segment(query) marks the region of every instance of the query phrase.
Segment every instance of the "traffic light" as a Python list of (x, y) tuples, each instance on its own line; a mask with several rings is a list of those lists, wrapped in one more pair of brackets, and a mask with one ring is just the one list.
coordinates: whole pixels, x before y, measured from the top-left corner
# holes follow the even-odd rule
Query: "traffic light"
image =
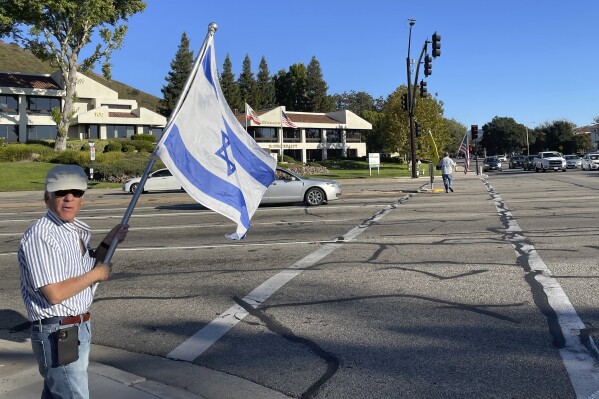
[(478, 139), (478, 125), (471, 125), (471, 136), (473, 141)]
[(441, 55), (441, 36), (439, 35), (435, 32), (432, 36), (432, 53), (433, 57), (437, 57)]
[(407, 93), (403, 93), (401, 99), (401, 106), (404, 111), (407, 111), (408, 109), (408, 97)]
[(417, 123), (415, 123), (415, 135), (416, 137), (420, 137), (421, 135), (421, 126)]
[(426, 82), (423, 80), (421, 80), (420, 83), (420, 95), (422, 98), (426, 97), (427, 93), (427, 82)]
[(427, 54), (425, 57), (424, 64), (424, 73), (427, 77), (431, 75), (432, 73), (432, 61), (431, 57)]

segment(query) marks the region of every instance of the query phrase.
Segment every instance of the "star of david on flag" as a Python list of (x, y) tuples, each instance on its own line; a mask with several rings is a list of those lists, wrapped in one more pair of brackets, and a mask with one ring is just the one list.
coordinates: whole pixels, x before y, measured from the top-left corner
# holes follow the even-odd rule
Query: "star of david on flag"
[(233, 220), (237, 225), (236, 233), (226, 235), (232, 239), (240, 239), (244, 238), (250, 226), (250, 220), (258, 206), (266, 189), (275, 179), (276, 160), (262, 149), (258, 145), (237, 120), (225, 100), (219, 81), (215, 58), (213, 36), (209, 34), (190, 75), (189, 88), (179, 108), (174, 111), (158, 145), (157, 154), (191, 197), (201, 204)]

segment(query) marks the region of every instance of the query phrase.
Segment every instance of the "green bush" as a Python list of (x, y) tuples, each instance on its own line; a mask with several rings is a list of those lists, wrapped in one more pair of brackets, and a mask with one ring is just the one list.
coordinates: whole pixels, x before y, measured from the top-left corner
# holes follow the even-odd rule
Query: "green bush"
[(129, 153), (135, 152), (136, 150), (135, 146), (131, 144), (124, 144), (122, 147), (122, 152)]
[(54, 140), (43, 140), (39, 139), (41, 140), (27, 140), (27, 144), (30, 145), (37, 144), (45, 146), (53, 149), (54, 147)]
[(90, 157), (89, 152), (87, 152), (76, 150), (64, 150), (66, 151), (53, 152), (44, 156), (43, 158), (46, 162), (62, 164), (76, 164), (82, 167), (87, 167), (90, 163)]
[(135, 141), (145, 141), (153, 143), (156, 142), (156, 137), (152, 135), (148, 134), (137, 134), (130, 137), (130, 140)]
[(104, 149), (105, 152), (118, 151), (118, 152), (122, 151), (122, 144), (120, 141), (114, 140), (110, 140), (107, 144)]
[[(94, 165), (94, 179), (107, 182), (123, 182), (129, 178), (141, 176), (146, 168), (149, 158), (148, 154), (123, 154), (124, 156), (120, 159), (114, 159), (113, 162), (104, 162), (100, 163), (96, 162)], [(155, 161), (154, 170), (165, 166), (161, 161)], [(102, 155), (108, 155), (109, 153)]]
[(136, 140), (130, 142), (132, 143), (127, 145), (132, 145), (137, 151), (142, 152), (149, 153), (154, 151), (155, 145), (153, 142), (151, 142), (143, 140)]
[(328, 168), (329, 169), (342, 169), (346, 170), (357, 169), (368, 169), (368, 164), (363, 162), (355, 161), (357, 160), (348, 159), (342, 158), (344, 159), (330, 159), (319, 161), (319, 164)]
[(109, 164), (117, 162), (124, 158), (127, 155), (121, 152), (106, 152), (104, 153), (100, 153), (96, 155), (96, 164)]
[(52, 154), (53, 152), (52, 148), (42, 144), (24, 144), (16, 143), (14, 144), (8, 144), (0, 148), (0, 162), (7, 162), (35, 161), (46, 156), (48, 154)]

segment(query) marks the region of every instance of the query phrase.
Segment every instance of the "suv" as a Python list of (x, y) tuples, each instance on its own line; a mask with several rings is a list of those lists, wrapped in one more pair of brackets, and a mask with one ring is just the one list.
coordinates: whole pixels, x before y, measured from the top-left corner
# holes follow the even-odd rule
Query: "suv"
[(567, 169), (567, 163), (565, 159), (561, 153), (554, 151), (545, 151), (539, 152), (535, 160), (535, 172), (551, 170), (562, 170), (564, 173)]

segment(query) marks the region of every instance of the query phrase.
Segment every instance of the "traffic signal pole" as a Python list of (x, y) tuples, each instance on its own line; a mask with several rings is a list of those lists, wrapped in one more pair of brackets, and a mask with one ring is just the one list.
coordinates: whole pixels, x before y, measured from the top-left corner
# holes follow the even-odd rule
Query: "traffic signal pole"
[[(415, 19), (409, 19), (410, 28), (409, 32), (408, 53), (406, 61), (407, 79), (407, 108), (409, 115), (410, 144), (411, 172), (412, 178), (418, 178), (416, 156), (415, 131), (414, 117), (416, 102), (416, 93), (419, 70), (423, 58), (427, 52), (427, 45), (432, 42), (425, 41), (416, 66), (415, 71), (414, 83), (412, 83), (410, 55), (411, 49), (411, 38), (412, 28), (415, 23)], [(433, 57), (440, 56), (440, 37), (436, 32), (433, 36)], [(428, 76), (431, 74), (432, 64), (432, 59), (426, 54), (425, 63), (425, 75)], [(424, 85), (421, 84), (421, 92)]]

